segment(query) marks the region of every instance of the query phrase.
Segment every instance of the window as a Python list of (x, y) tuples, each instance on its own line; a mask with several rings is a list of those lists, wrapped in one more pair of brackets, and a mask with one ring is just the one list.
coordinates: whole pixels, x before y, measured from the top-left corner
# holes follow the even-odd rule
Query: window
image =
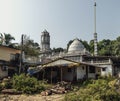
[(91, 66), (89, 66), (89, 73), (95, 73), (95, 67)]
[(106, 71), (106, 68), (102, 68), (102, 71)]
[(68, 72), (72, 72), (72, 69), (70, 68), (68, 68)]

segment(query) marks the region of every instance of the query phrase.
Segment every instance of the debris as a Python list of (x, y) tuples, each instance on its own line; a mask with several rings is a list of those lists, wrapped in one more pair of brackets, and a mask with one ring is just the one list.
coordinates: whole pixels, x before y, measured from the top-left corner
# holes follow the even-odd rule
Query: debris
[(52, 94), (52, 91), (50, 90), (46, 90), (42, 92), (41, 93), (42, 96), (47, 96)]
[(5, 89), (0, 92), (3, 94), (12, 94), (17, 95), (18, 94), (22, 94), (22, 92), (21, 91), (17, 91), (14, 89)]
[(46, 90), (42, 92), (41, 93), (42, 96), (46, 96), (50, 95), (54, 93), (55, 94), (62, 94), (67, 93), (70, 89), (71, 91), (71, 83), (69, 82), (61, 81), (63, 82), (59, 82), (49, 90)]

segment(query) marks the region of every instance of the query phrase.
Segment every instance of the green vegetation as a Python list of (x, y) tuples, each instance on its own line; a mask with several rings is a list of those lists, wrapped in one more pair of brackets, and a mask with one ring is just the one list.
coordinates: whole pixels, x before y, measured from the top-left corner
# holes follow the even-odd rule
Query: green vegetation
[[(62, 100), (65, 101), (119, 101), (120, 97), (120, 83), (117, 83), (117, 80), (119, 79), (116, 79), (110, 76), (111, 77), (99, 77), (99, 79), (97, 80), (90, 79), (83, 82), (84, 83), (77, 84), (77, 87), (73, 85), (72, 89), (76, 87), (78, 90), (74, 90), (66, 94), (64, 99)], [(52, 86), (48, 85), (45, 81), (38, 81), (36, 78), (23, 74), (19, 75), (15, 75), (13, 78), (9, 79), (12, 81), (10, 82), (7, 81), (9, 80), (4, 80), (4, 82), (0, 83), (0, 92), (2, 89), (11, 88), (17, 90), (15, 91), (20, 91), (25, 94), (32, 94), (39, 93), (44, 90), (49, 88), (50, 87)]]
[(1, 91), (1, 90), (8, 89), (16, 89), (14, 90), (19, 91), (25, 94), (31, 94), (40, 93), (40, 92), (45, 90), (46, 89), (50, 87), (50, 85), (45, 82), (47, 81), (40, 81), (35, 78), (36, 77), (31, 77), (27, 75), (23, 74), (18, 75), (13, 76), (13, 78), (9, 79), (4, 79), (0, 84), (0, 93)]
[[(120, 56), (120, 36), (118, 36), (115, 40), (105, 39), (102, 40), (98, 42), (98, 51), (99, 49), (98, 54), (101, 56)], [(22, 47), (24, 51), (27, 56), (34, 56), (38, 57), (40, 48), (38, 43), (31, 39), (26, 35), (24, 35), (23, 40), (23, 45)], [(5, 44), (10, 47), (15, 47), (13, 48), (21, 49), (21, 45), (12, 43), (13, 39), (14, 40), (16, 39), (10, 34), (8, 34), (4, 33), (4, 39), (3, 38), (3, 34), (0, 33), (0, 45), (3, 44), (3, 39), (5, 42)], [(94, 40), (90, 40), (89, 44), (87, 41), (79, 39), (84, 46), (85, 46), (86, 50), (90, 51), (91, 54), (95, 53), (94, 52)], [(53, 48), (52, 51), (56, 53), (58, 52), (62, 52), (68, 50), (68, 49), (70, 45), (73, 41), (74, 40), (70, 40), (67, 45), (67, 49), (64, 49), (60, 47), (56, 48)]]
[(2, 84), (0, 82), (0, 93), (2, 89)]
[(8, 80), (4, 81), (1, 83), (2, 89), (11, 89), (12, 87), (12, 81), (11, 80)]
[(11, 34), (3, 33), (4, 34), (0, 33), (0, 37), (1, 41), (0, 39), (0, 45), (4, 44), (3, 43), (3, 41), (5, 45), (9, 46), (13, 46), (13, 44), (11, 43), (14, 39), (15, 41), (15, 39)]
[(27, 56), (36, 56), (36, 58), (39, 54), (40, 48), (38, 43), (37, 42), (33, 42), (35, 41), (33, 40), (29, 37), (27, 35), (23, 35), (23, 45), (19, 47), (21, 48), (22, 46), (23, 50)]
[[(120, 50), (119, 52), (120, 48), (120, 36), (118, 37), (114, 40), (104, 39), (98, 42), (98, 48), (99, 52), (98, 52), (100, 56), (120, 56)], [(87, 41), (80, 40), (81, 42), (85, 47), (88, 51), (91, 51), (89, 52), (93, 54), (94, 52), (94, 40), (92, 40), (88, 43)], [(74, 40), (70, 40), (67, 45), (67, 51), (68, 49), (68, 48), (73, 41)]]
[(38, 93), (44, 90), (45, 88), (43, 83), (38, 81), (37, 79), (33, 77), (27, 76), (24, 74), (20, 74), (22, 75), (15, 75), (13, 78), (13, 88), (17, 90), (18, 91), (22, 91), (22, 92), (27, 94)]
[(120, 97), (120, 93), (118, 92), (117, 91), (116, 86), (115, 82), (116, 84), (116, 79), (112, 78), (108, 77), (110, 78), (101, 78), (97, 80), (88, 80), (84, 82), (83, 83), (80, 88), (77, 92), (74, 92), (66, 94), (66, 95), (64, 99), (64, 101), (119, 101)]

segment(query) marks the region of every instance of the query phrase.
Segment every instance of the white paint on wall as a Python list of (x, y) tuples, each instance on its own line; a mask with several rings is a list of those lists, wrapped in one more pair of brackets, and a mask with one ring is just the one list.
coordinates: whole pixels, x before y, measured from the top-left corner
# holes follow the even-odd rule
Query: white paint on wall
[(105, 65), (100, 65), (101, 67), (105, 67), (106, 68), (104, 72), (102, 68), (101, 69), (101, 76), (109, 75), (113, 75), (113, 69), (111, 64), (103, 64)]
[(95, 78), (95, 73), (88, 73), (88, 78)]
[(79, 66), (81, 67), (77, 67), (77, 80), (82, 79), (83, 79), (86, 74), (86, 70), (85, 66)]

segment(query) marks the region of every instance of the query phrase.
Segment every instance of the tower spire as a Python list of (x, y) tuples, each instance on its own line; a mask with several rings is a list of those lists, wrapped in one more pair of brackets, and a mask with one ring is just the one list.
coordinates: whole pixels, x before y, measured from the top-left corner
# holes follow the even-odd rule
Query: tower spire
[(97, 42), (97, 38), (96, 25), (96, 0), (94, 0), (94, 55), (97, 56), (98, 55)]

